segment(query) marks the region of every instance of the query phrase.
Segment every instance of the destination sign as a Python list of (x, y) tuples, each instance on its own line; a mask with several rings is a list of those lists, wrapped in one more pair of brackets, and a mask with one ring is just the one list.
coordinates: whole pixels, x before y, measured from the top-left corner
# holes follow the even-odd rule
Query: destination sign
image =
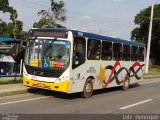
[(32, 32), (31, 30), (29, 34), (32, 36), (37, 37), (48, 37), (61, 38), (67, 38), (67, 33), (62, 31), (39, 31), (33, 30)]

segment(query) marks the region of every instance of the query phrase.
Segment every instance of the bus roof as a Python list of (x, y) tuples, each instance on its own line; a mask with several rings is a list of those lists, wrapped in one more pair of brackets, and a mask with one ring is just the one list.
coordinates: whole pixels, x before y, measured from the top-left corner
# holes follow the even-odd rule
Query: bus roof
[(81, 30), (76, 30), (61, 28), (37, 28), (37, 29), (35, 28), (30, 30), (37, 31), (55, 31), (62, 32), (60, 31), (65, 32), (71, 31), (75, 37), (76, 36), (83, 35), (81, 36), (86, 37), (91, 39), (95, 39), (107, 41), (112, 42), (126, 44), (134, 46), (145, 47), (145, 45), (146, 44), (137, 42), (129, 40), (128, 40), (117, 38), (106, 36), (92, 33), (88, 32), (80, 31)]

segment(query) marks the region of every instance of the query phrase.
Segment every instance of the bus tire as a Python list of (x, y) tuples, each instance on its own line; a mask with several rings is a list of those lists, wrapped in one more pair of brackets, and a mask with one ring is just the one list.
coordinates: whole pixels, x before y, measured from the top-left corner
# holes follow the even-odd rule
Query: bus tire
[(122, 89), (123, 91), (127, 91), (129, 89), (130, 79), (130, 78), (127, 74), (124, 80), (123, 79), (123, 84)]
[(81, 94), (81, 97), (86, 98), (90, 98), (93, 94), (93, 83), (91, 78), (88, 78), (85, 83), (84, 86), (83, 90)]

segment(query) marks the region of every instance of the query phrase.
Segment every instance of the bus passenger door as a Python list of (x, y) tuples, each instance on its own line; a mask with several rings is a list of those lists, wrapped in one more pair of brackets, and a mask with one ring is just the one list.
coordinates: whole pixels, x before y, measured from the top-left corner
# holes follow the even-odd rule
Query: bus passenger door
[(72, 68), (73, 71), (72, 74), (73, 72), (72, 76), (74, 80), (74, 84), (72, 86), (72, 92), (80, 92), (83, 88), (83, 84), (85, 81), (85, 67), (84, 63), (85, 65), (86, 55), (86, 41), (84, 37), (74, 37), (73, 51), (73, 55)]

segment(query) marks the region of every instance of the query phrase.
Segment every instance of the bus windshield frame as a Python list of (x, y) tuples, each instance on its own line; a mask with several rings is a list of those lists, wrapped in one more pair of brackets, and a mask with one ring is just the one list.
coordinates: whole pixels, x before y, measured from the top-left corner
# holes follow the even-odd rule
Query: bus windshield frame
[(39, 68), (54, 69), (65, 69), (69, 67), (70, 61), (70, 51), (71, 45), (70, 41), (61, 39), (48, 39), (42, 38), (40, 39), (38, 38), (34, 40), (28, 40), (25, 56), (25, 65), (26, 65)]

